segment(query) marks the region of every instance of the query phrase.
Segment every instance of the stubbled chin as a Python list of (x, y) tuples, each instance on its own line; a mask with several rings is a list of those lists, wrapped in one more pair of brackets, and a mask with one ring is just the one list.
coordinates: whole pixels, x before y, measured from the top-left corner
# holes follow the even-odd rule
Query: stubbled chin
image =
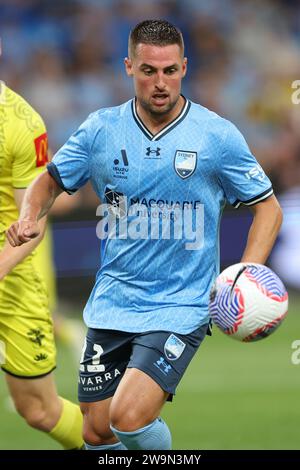
[(151, 105), (149, 110), (154, 114), (167, 114), (172, 108), (166, 104), (167, 105), (161, 106), (155, 106)]
[(169, 97), (167, 101), (166, 99), (166, 103), (163, 104), (163, 106), (158, 106), (154, 103), (150, 101), (151, 102), (142, 101), (141, 104), (142, 108), (147, 112), (149, 112), (154, 115), (159, 115), (166, 114), (172, 110), (176, 104), (177, 103), (173, 103), (173, 104), (169, 102)]
[(153, 100), (150, 104), (150, 109), (155, 112), (159, 113), (163, 112), (167, 112), (172, 109), (172, 105), (170, 103), (168, 99), (167, 98), (164, 102), (156, 103)]

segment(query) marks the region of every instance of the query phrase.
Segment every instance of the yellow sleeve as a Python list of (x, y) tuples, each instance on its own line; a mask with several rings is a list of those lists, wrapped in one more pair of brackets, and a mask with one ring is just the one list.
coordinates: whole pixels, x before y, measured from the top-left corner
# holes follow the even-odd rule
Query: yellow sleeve
[(22, 100), (14, 118), (14, 130), (12, 138), (12, 155), (13, 159), (12, 174), (12, 184), (14, 188), (26, 188), (36, 176), (43, 171), (48, 160), (48, 142), (46, 128), (44, 122), (37, 112), (33, 110), (29, 104)]

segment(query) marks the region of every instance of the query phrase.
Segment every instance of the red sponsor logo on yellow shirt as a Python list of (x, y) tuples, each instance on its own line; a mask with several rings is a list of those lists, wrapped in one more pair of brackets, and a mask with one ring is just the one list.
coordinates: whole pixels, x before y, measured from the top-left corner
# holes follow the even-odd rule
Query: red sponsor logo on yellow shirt
[(36, 152), (36, 166), (39, 167), (44, 166), (48, 161), (48, 140), (47, 133), (44, 133), (35, 139), (34, 141)]

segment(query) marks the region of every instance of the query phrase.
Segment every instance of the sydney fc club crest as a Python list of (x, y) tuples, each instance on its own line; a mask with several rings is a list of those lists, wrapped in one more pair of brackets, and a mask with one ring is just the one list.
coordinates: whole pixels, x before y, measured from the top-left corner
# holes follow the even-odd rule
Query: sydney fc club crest
[(182, 354), (186, 346), (186, 344), (173, 334), (171, 334), (168, 338), (164, 346), (164, 353), (167, 358), (172, 361), (174, 361), (178, 359)]
[(196, 168), (197, 162), (197, 152), (193, 152), (187, 151), (177, 150), (175, 154), (174, 161), (174, 167), (177, 174), (183, 179), (185, 179), (191, 176), (194, 172)]

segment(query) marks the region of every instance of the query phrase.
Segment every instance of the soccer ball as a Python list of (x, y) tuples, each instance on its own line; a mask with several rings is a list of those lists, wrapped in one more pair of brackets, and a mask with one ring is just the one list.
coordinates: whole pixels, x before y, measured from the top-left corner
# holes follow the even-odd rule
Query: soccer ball
[(209, 312), (214, 323), (228, 336), (243, 342), (250, 342), (259, 340), (268, 336), (276, 330), (282, 322), (288, 311), (288, 294), (283, 284), (276, 274), (270, 269), (263, 265), (252, 263), (238, 263), (227, 268), (218, 276), (210, 292)]

